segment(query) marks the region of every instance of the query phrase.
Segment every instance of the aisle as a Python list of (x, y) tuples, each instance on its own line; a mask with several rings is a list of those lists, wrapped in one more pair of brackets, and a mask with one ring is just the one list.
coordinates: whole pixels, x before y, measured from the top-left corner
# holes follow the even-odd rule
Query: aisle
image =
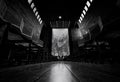
[(116, 69), (120, 69), (117, 67), (112, 67), (108, 65), (100, 65), (87, 63), (71, 62), (49, 62), (47, 63), (35, 64), (31, 65), (21, 66), (7, 69), (1, 70), (0, 71), (0, 82), (119, 82), (120, 80), (120, 71)]

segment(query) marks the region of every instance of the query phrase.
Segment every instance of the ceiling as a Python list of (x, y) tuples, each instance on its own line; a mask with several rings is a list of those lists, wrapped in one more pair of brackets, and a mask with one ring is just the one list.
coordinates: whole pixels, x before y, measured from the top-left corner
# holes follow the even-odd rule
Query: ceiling
[[(38, 9), (39, 12), (43, 19), (46, 18), (46, 20), (50, 18), (53, 19), (51, 18), (55, 18), (59, 16), (60, 15), (64, 17), (62, 18), (73, 19), (71, 18), (76, 18), (78, 19), (81, 13), (84, 8), (85, 4), (86, 4), (87, 0), (48, 0), (50, 1), (46, 0), (42, 0), (44, 1), (38, 0), (33, 0), (33, 1)], [(93, 0), (93, 3), (92, 3), (90, 8), (88, 12), (90, 14), (94, 15), (96, 14), (102, 16), (102, 17), (104, 20), (108, 18), (110, 19), (111, 15), (112, 17), (114, 13), (115, 16), (116, 14), (119, 15), (118, 13), (117, 0)], [(119, 10), (120, 12), (120, 9)]]
[[(76, 21), (78, 21), (79, 18), (85, 5), (87, 0), (33, 0), (34, 3), (41, 17), (41, 18), (44, 22), (45, 23), (50, 22), (52, 20), (58, 20), (58, 17), (61, 16), (63, 20)], [(93, 0), (93, 1), (87, 13), (86, 17), (95, 16), (100, 16), (102, 20), (104, 28), (102, 33), (101, 36), (105, 36), (104, 35), (108, 36), (110, 33), (111, 37), (114, 37), (116, 33), (117, 36), (120, 35), (120, 30), (119, 26), (120, 20), (120, 0)], [(10, 16), (7, 14), (5, 17), (6, 20), (15, 24), (19, 26), (21, 26), (20, 25), (22, 18), (25, 18), (26, 22), (26, 28), (28, 33), (31, 34), (33, 27), (41, 27), (40, 30), (42, 29), (42, 28), (34, 15), (34, 14), (27, 1), (28, 0), (21, 0), (17, 1), (13, 0), (5, 0), (8, 6), (8, 9), (12, 9), (13, 7), (13, 10), (17, 11), (17, 14), (16, 14), (13, 12), (8, 14), (12, 14), (14, 15)], [(15, 20), (14, 17), (14, 16), (16, 16)], [(9, 4), (10, 2), (10, 6)], [(18, 17), (17, 15), (18, 13)], [(22, 4), (19, 4), (20, 3)], [(11, 18), (12, 17), (14, 18)], [(111, 34), (112, 33), (114, 34)]]
[(80, 14), (82, 9), (83, 9), (84, 6), (86, 2), (86, 0), (81, 0), (77, 1), (77, 0), (76, 1), (70, 0), (48, 0), (50, 1), (46, 0), (43, 0), (42, 2), (39, 0), (34, 0), (34, 2), (40, 13), (42, 18), (46, 20), (58, 19), (57, 18), (58, 16), (62, 16), (63, 18), (63, 19), (67, 20), (71, 20), (74, 19), (74, 20), (79, 17)]
[[(62, 16), (62, 19), (65, 20), (78, 21), (78, 20), (87, 1), (88, 0), (48, 0), (50, 1), (46, 0), (41, 1), (39, 0), (33, 0), (33, 1), (38, 9), (39, 12), (43, 20), (48, 21), (48, 22), (54, 19), (57, 20), (58, 20), (59, 15), (60, 16)], [(117, 35), (118, 37), (120, 30), (119, 26), (120, 20), (120, 0), (93, 0), (93, 1), (87, 13), (86, 18), (93, 16), (100, 16), (102, 20), (103, 26), (104, 28), (102, 34), (101, 32), (102, 37), (105, 36), (111, 35), (111, 33), (116, 33), (113, 35)], [(113, 37), (115, 36), (110, 36)]]

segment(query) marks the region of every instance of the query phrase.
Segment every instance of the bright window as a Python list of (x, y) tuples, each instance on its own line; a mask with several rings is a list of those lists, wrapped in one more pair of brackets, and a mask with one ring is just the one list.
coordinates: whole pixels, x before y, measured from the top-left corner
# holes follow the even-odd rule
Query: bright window
[(68, 29), (66, 28), (62, 28), (60, 29), (52, 29), (52, 55), (54, 56), (58, 56), (63, 57), (61, 56), (66, 56), (70, 55), (69, 48), (69, 40)]

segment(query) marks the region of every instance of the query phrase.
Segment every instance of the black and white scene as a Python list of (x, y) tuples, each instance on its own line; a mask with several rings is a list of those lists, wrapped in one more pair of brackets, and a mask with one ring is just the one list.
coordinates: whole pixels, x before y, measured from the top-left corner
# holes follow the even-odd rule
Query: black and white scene
[(120, 0), (0, 0), (0, 82), (120, 82)]

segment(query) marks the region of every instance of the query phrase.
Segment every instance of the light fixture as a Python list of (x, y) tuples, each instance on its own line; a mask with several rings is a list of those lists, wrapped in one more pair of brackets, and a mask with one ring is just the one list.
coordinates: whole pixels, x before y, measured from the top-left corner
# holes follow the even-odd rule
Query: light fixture
[(40, 16), (38, 14), (37, 18), (38, 20)]
[(80, 24), (81, 22), (81, 20), (79, 19)]
[(84, 10), (83, 9), (83, 14), (86, 15), (86, 11)]
[(28, 0), (28, 3), (31, 4), (32, 0)]
[(41, 18), (38, 19), (40, 23), (41, 19)]
[(86, 4), (89, 8), (90, 6), (90, 2), (88, 0)]
[(63, 18), (61, 17), (63, 16), (59, 16), (59, 19)]
[(36, 17), (38, 14), (38, 12), (36, 12), (35, 15)]
[(82, 18), (84, 18), (84, 14), (81, 14)]
[(87, 6), (84, 7), (84, 8), (86, 11), (87, 13), (88, 9)]
[(91, 3), (93, 0), (90, 0)]
[(87, 12), (89, 7), (90, 7), (93, 0), (88, 0), (86, 3), (86, 4), (83, 10), (79, 20), (77, 20), (81, 23)]
[(40, 24), (42, 24), (42, 20), (41, 19)]
[(81, 22), (83, 19), (81, 16), (80, 18)]
[(33, 2), (31, 5), (32, 10), (33, 9), (35, 5), (34, 4)]
[(37, 9), (36, 10), (36, 6), (33, 10), (34, 14), (35, 13)]

